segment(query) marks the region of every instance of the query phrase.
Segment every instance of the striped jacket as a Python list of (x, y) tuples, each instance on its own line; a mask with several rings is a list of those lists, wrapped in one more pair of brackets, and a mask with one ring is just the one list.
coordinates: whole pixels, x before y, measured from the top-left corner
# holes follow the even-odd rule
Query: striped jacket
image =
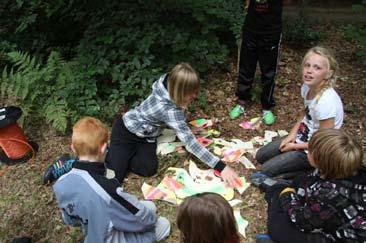
[(80, 226), (85, 236), (84, 243), (149, 243), (156, 242), (155, 227), (158, 218), (155, 212), (146, 207), (134, 196), (128, 193), (124, 192), (119, 183), (116, 179), (108, 179), (104, 176), (105, 172), (104, 163), (99, 162), (77, 161), (73, 164), (73, 169), (59, 178), (54, 185), (53, 189), (57, 199), (58, 204), (61, 210), (63, 220), (67, 225), (76, 226)]

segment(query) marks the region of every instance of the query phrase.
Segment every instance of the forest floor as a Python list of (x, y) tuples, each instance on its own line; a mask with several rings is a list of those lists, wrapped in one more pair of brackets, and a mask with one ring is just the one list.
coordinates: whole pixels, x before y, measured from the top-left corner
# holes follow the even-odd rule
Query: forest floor
[[(35, 160), (22, 164), (10, 166), (0, 164), (0, 242), (10, 242), (12, 238), (23, 236), (31, 236), (34, 242), (80, 242), (83, 238), (79, 229), (63, 225), (51, 185), (42, 185), (42, 175), (49, 163), (62, 154), (69, 153), (70, 135), (60, 135), (48, 126), (35, 119), (31, 126), (24, 128), (28, 137), (39, 144), (39, 151)], [(261, 109), (258, 101), (254, 101), (248, 108), (244, 116), (236, 120), (230, 120), (228, 114), (236, 101), (234, 96), (237, 73), (235, 56), (232, 60), (231, 70), (225, 72), (220, 69), (214, 70), (203, 87), (206, 93), (206, 99), (189, 115), (189, 119), (205, 118), (218, 120), (213, 127), (221, 132), (220, 137), (226, 139), (238, 138), (246, 142), (256, 136), (263, 136), (266, 129), (276, 131), (282, 129), (289, 131), (294, 124), (303, 107), (302, 99), (300, 93), (301, 80), (299, 76), (300, 63), (307, 48), (291, 46), (284, 43), (282, 49), (280, 63), (276, 80), (275, 98), (277, 103), (274, 112), (277, 117), (277, 122), (271, 126), (263, 126), (258, 130), (244, 130), (238, 126), (239, 122), (261, 115)], [(354, 55), (355, 47), (352, 43), (345, 41), (341, 34), (330, 30), (326, 38), (319, 43), (334, 50), (340, 66), (340, 71), (336, 89), (343, 101), (345, 116), (343, 129), (357, 138), (366, 147), (365, 131), (366, 121), (366, 64)], [(243, 200), (241, 215), (250, 222), (246, 232), (248, 237), (242, 238), (242, 242), (254, 242), (255, 233), (266, 233), (266, 204), (260, 191), (251, 185), (242, 195), (236, 194), (235, 197)], [(182, 155), (169, 155), (162, 158), (158, 175), (151, 178), (142, 178), (131, 174), (124, 186), (125, 190), (134, 194), (142, 199), (141, 187), (144, 182), (156, 186), (163, 178), (166, 168), (170, 166), (183, 167), (184, 161), (191, 157), (187, 153)], [(179, 232), (175, 224), (176, 206), (158, 201), (157, 205), (159, 214), (167, 217), (172, 223), (172, 234), (165, 242), (179, 242)], [(233, 165), (239, 174), (249, 179), (250, 172), (242, 164)], [(10, 100), (3, 100), (1, 105), (13, 105)], [(260, 170), (260, 165), (255, 162), (253, 158), (249, 157)], [(199, 168), (205, 168), (203, 164), (197, 161)]]

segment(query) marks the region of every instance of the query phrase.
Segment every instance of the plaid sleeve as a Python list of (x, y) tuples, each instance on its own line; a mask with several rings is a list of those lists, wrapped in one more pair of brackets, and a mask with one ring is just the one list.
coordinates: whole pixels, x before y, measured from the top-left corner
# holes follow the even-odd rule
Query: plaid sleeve
[(215, 156), (199, 143), (195, 137), (192, 133), (186, 122), (185, 116), (182, 110), (178, 109), (174, 109), (167, 112), (164, 119), (166, 124), (173, 129), (174, 129), (179, 139), (185, 144), (185, 148), (199, 159), (212, 168), (214, 168), (220, 160), (219, 158)]

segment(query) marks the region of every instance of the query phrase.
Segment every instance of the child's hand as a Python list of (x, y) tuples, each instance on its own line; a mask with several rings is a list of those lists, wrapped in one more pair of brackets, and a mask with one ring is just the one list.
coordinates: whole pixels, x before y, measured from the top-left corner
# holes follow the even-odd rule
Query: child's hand
[(296, 143), (292, 142), (288, 142), (290, 143), (286, 143), (284, 146), (280, 146), (280, 151), (283, 152), (291, 151), (296, 150)]
[(222, 170), (221, 175), (221, 176), (223, 180), (228, 186), (233, 187), (239, 187), (241, 186), (241, 182), (238, 176), (234, 170), (231, 167), (227, 166)]
[(295, 142), (295, 137), (290, 135), (289, 135), (284, 139), (283, 139), (280, 145), (279, 149), (283, 152), (282, 150), (286, 145), (286, 144)]

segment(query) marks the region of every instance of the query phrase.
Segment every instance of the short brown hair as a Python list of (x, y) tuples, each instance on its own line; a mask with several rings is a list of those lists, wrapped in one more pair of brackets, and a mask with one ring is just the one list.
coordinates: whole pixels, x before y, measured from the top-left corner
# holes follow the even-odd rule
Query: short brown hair
[(95, 118), (91, 117), (84, 117), (78, 121), (73, 127), (72, 140), (72, 144), (77, 155), (78, 156), (98, 156), (99, 150), (103, 144), (108, 142), (108, 130), (104, 124), (99, 120)]
[(186, 63), (180, 63), (173, 68), (169, 74), (168, 79), (168, 91), (171, 98), (176, 104), (176, 105), (180, 107), (185, 105), (185, 98), (190, 95), (197, 95), (199, 91), (200, 85), (199, 76), (197, 72), (192, 68), (190, 64)]
[(239, 243), (240, 239), (237, 231), (236, 224), (232, 208), (226, 200), (221, 195), (213, 193), (203, 193), (186, 198), (182, 204), (178, 207), (177, 222), (178, 229), (181, 231), (181, 241), (184, 243), (213, 243), (211, 242), (220, 243)]
[(362, 148), (358, 142), (345, 132), (335, 129), (320, 129), (319, 131), (315, 132), (309, 142), (308, 150), (314, 161), (315, 166), (319, 169), (322, 176), (328, 179), (338, 179), (347, 178), (355, 174), (362, 166), (363, 153)]

